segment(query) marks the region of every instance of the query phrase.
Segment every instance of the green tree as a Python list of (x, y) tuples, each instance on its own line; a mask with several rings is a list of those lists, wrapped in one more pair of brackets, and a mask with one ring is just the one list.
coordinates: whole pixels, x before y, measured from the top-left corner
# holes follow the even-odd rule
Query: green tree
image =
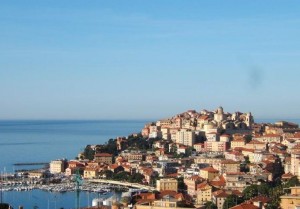
[(83, 154), (85, 159), (93, 160), (94, 158), (95, 152), (91, 147), (90, 145), (87, 145), (84, 150)]
[(271, 186), (265, 183), (264, 183), (260, 185), (251, 185), (247, 187), (243, 190), (244, 199), (247, 200), (248, 200), (259, 195), (269, 196), (272, 190)]
[(286, 188), (293, 187), (294, 186), (298, 186), (299, 185), (299, 181), (297, 177), (295, 176), (293, 177), (286, 182), (284, 186)]
[(130, 176), (130, 173), (125, 171), (121, 171), (123, 172), (120, 172), (116, 174), (114, 174), (112, 178), (114, 179), (112, 180), (123, 181), (128, 181)]
[(106, 179), (112, 179), (114, 174), (111, 170), (105, 170), (100, 172), (100, 176), (105, 176)]
[(214, 202), (209, 201), (205, 203), (205, 209), (217, 209), (219, 208), (215, 205), (217, 204), (212, 203)]
[(249, 143), (252, 139), (252, 135), (246, 135), (244, 138), (245, 143)]
[(258, 194), (260, 195), (269, 196), (270, 194), (271, 188), (272, 190), (271, 185), (270, 187), (267, 183), (263, 183), (260, 185), (258, 185)]
[(247, 187), (243, 190), (243, 195), (245, 200), (248, 200), (252, 198), (257, 196), (258, 194), (258, 185), (251, 185)]
[(277, 155), (277, 158), (274, 163), (273, 165), (274, 167), (272, 174), (273, 172), (273, 177), (274, 179), (281, 178), (281, 177), (284, 173), (284, 168), (281, 162), (281, 161)]
[(244, 162), (245, 164), (249, 164), (250, 163), (249, 156), (244, 156), (244, 160), (245, 158)]
[(232, 194), (228, 196), (225, 200), (223, 205), (223, 209), (227, 209), (239, 204), (240, 204), (244, 201), (243, 198), (238, 196), (234, 194)]
[(183, 191), (187, 189), (187, 187), (185, 183), (184, 182), (184, 178), (182, 177), (180, 177), (176, 180), (178, 180), (178, 189), (179, 191)]
[(145, 178), (144, 175), (143, 175), (139, 173), (134, 173), (136, 174), (129, 175), (128, 181), (132, 183), (142, 183), (144, 178)]

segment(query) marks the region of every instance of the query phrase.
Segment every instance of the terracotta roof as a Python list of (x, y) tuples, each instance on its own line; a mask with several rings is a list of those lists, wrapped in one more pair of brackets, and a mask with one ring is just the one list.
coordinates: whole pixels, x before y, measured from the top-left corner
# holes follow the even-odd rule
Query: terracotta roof
[(257, 140), (253, 140), (248, 143), (249, 144), (266, 144), (263, 142), (261, 142)]
[(230, 195), (228, 194), (223, 190), (219, 190), (214, 192), (213, 193), (212, 195), (219, 198), (225, 198)]
[(176, 197), (174, 196), (178, 193), (176, 191), (168, 190), (164, 190), (160, 192), (160, 197), (162, 198), (167, 195), (174, 197)]
[(224, 187), (226, 185), (226, 181), (224, 177), (222, 175), (218, 177), (218, 180), (213, 179), (210, 183), (212, 186), (219, 188), (220, 187)]
[(229, 160), (223, 160), (219, 163), (224, 164), (240, 164), (240, 163), (233, 160), (227, 159)]
[(220, 172), (212, 167), (207, 167), (199, 170), (206, 171), (212, 173), (216, 173)]
[(229, 208), (232, 209), (258, 209), (260, 208), (250, 203), (243, 203), (239, 205), (236, 205), (236, 206)]
[(155, 200), (156, 198), (155, 199), (155, 194), (153, 193), (140, 193), (142, 194), (137, 194), (138, 197), (139, 195), (142, 199), (146, 200), (144, 199), (151, 200)]
[(197, 191), (198, 189), (201, 190), (205, 188), (205, 187), (210, 186), (207, 182), (203, 182), (197, 185)]
[(281, 178), (285, 179), (289, 179), (295, 176), (296, 175), (294, 175), (290, 173), (285, 173), (287, 174), (283, 174)]
[(226, 175), (243, 175), (246, 173), (242, 172), (226, 172)]
[(182, 193), (178, 193), (173, 197), (179, 200), (182, 199), (183, 200), (184, 199), (184, 195)]
[(267, 203), (271, 201), (271, 198), (264, 196), (259, 196), (255, 197), (249, 200), (252, 202), (261, 202), (264, 203), (262, 204)]
[(117, 164), (113, 164), (109, 166), (111, 170), (112, 169), (115, 169), (119, 167), (119, 165)]
[(189, 179), (195, 181), (203, 179), (201, 177), (197, 175), (194, 175), (189, 178)]
[(96, 152), (95, 157), (112, 157), (112, 154), (106, 153), (97, 153)]
[(170, 173), (172, 174), (167, 174), (167, 177), (173, 177), (177, 178), (179, 174), (177, 173)]
[(210, 117), (206, 115), (203, 115), (199, 117), (199, 119), (206, 120)]

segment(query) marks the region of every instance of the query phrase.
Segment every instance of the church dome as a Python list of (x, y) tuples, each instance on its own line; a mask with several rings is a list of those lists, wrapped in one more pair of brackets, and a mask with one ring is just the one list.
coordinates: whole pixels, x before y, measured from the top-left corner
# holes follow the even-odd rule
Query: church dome
[(224, 112), (222, 107), (220, 106), (217, 110), (218, 115), (219, 114), (223, 114)]

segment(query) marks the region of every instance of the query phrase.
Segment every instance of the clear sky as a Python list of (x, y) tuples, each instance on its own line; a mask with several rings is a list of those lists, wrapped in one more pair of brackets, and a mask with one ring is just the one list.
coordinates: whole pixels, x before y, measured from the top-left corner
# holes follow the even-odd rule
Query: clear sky
[(296, 0), (244, 0), (153, 0), (149, 1), (133, 0), (106, 1), (96, 0), (34, 0), (2, 0), (0, 8), (0, 119), (155, 119), (164, 118), (189, 109), (199, 110), (204, 109), (213, 110), (222, 105), (225, 111), (251, 111), (256, 118), (300, 118), (300, 12), (300, 2)]

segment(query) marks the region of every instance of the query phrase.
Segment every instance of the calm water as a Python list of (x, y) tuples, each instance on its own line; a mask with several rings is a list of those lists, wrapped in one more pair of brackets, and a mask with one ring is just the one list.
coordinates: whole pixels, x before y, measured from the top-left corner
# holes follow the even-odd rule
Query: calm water
[[(8, 202), (14, 209), (18, 209), (22, 205), (26, 209), (32, 209), (36, 207), (39, 209), (58, 209), (62, 208), (67, 209), (76, 208), (76, 192), (60, 193), (52, 193), (44, 191), (38, 190), (31, 190), (33, 191), (19, 192), (15, 191), (5, 192), (3, 195), (4, 202)], [(111, 197), (114, 193), (109, 193), (105, 195), (100, 195), (96, 193), (81, 192), (79, 198), (80, 207), (92, 206), (92, 200), (96, 198), (100, 198), (105, 199)], [(120, 193), (118, 193), (117, 196), (120, 196)]]
[[(74, 159), (80, 151), (82, 151), (87, 144), (104, 144), (108, 139), (120, 136), (126, 136), (132, 133), (140, 132), (144, 125), (147, 121), (0, 121), (0, 151), (1, 155), (0, 162), (0, 172), (10, 172), (16, 169), (20, 169), (25, 167), (13, 166), (14, 163), (35, 162), (48, 162), (52, 160), (61, 158)], [(10, 191), (12, 192), (4, 192), (3, 197), (4, 202), (8, 202), (16, 209), (19, 205), (23, 205), (25, 209), (37, 207), (41, 209), (65, 208), (64, 209), (74, 208), (75, 204), (75, 193), (53, 193), (37, 190), (22, 192)], [(81, 206), (86, 206), (91, 205), (92, 199), (99, 195), (95, 193), (81, 193), (80, 200)]]
[[(48, 162), (52, 160), (61, 158), (74, 159), (80, 151), (82, 151), (87, 144), (104, 144), (108, 139), (120, 136), (126, 136), (132, 133), (141, 131), (146, 121), (0, 121), (0, 149), (1, 153), (0, 164), (0, 171), (13, 171), (14, 168), (12, 164), (16, 163), (33, 162)], [(20, 169), (20, 167), (15, 167), (15, 169)]]

